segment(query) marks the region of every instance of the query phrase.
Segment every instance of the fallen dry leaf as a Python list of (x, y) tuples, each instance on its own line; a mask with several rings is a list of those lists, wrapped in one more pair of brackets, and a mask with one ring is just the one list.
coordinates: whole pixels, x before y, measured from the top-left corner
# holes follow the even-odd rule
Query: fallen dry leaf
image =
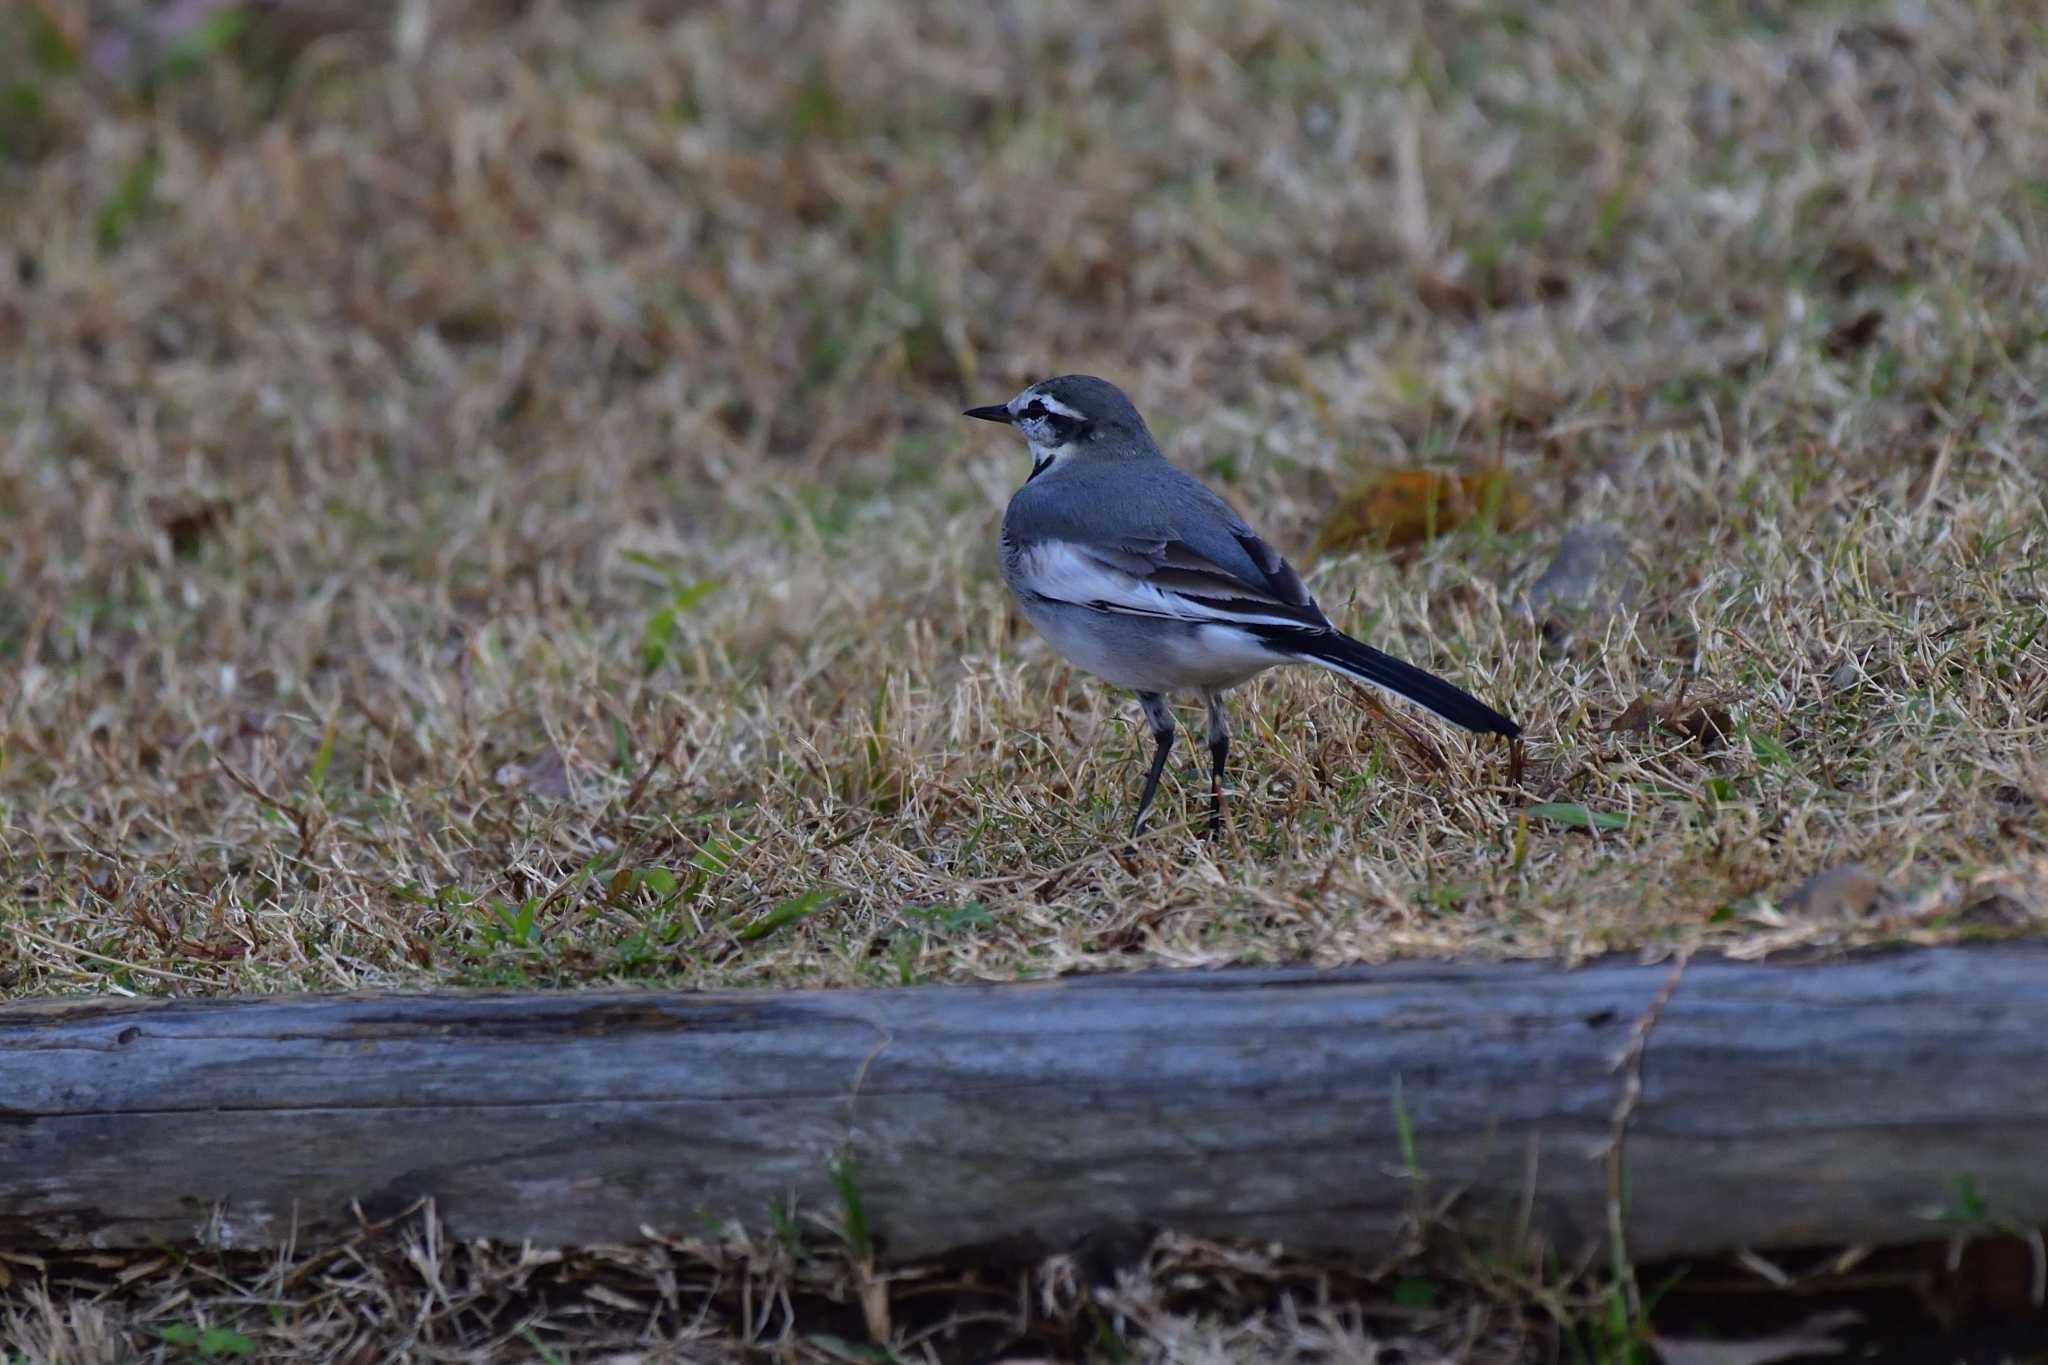
[(1414, 469), (1382, 471), (1341, 497), (1318, 535), (1312, 553), (1317, 554), (1344, 550), (1365, 541), (1393, 548), (1419, 544), (1480, 517), (1490, 515), (1497, 527), (1511, 528), (1529, 515), (1529, 499), (1510, 484), (1504, 471), (1496, 469), (1456, 475)]

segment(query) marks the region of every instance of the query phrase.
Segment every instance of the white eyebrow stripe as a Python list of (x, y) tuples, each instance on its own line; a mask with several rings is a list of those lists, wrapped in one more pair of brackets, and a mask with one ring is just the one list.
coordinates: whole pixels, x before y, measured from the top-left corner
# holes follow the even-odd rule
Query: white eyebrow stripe
[(1019, 405), (1019, 411), (1029, 407), (1032, 401), (1041, 402), (1049, 412), (1072, 419), (1082, 419), (1082, 414), (1052, 397), (1040, 391), (1027, 391), (1023, 397), (1024, 401)]

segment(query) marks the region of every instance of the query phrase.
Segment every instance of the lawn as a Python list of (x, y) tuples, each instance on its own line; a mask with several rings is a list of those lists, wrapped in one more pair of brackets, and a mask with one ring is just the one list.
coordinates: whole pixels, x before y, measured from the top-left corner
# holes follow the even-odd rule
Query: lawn
[[(0, 990), (11, 996), (644, 984), (784, 987), (957, 981), (1158, 965), (1845, 947), (2048, 930), (2048, 98), (2048, 22), (2036, 5), (1621, 3), (1047, 5), (289, 5), (118, 48), (110, 7), (37, 0), (0, 21)], [(1239, 693), (1228, 833), (1210, 841), (1202, 746), (1178, 748), (1148, 836), (1123, 847), (1149, 741), (1133, 700), (1060, 664), (1008, 604), (994, 565), (995, 523), (1029, 461), (1012, 436), (957, 414), (1060, 371), (1101, 373), (1132, 393), (1171, 457), (1213, 482), (1294, 562), (1339, 624), (1503, 707), (1527, 728), (1523, 755), (1376, 702), (1317, 670), (1275, 672)], [(1397, 1319), (1432, 1351), (1509, 1358), (1569, 1316), (1497, 1287)], [(1256, 1293), (1223, 1311), (1118, 1312), (1137, 1352), (1284, 1353), (1292, 1319)], [(1538, 588), (1562, 541), (1597, 523), (1618, 533), (1586, 602)], [(1326, 1307), (1329, 1332), (1398, 1335), (1363, 1308)], [(184, 1320), (129, 1302), (110, 1332)], [(768, 1317), (693, 1349), (776, 1337)]]

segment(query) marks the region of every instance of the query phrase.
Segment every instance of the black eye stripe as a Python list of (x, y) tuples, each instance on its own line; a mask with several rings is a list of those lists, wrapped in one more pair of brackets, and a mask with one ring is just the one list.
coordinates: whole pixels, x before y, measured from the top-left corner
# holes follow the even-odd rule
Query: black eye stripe
[(1064, 443), (1078, 439), (1089, 431), (1090, 425), (1086, 420), (1068, 413), (1053, 410), (1042, 400), (1035, 397), (1017, 413), (1017, 420), (1043, 423), (1048, 436)]

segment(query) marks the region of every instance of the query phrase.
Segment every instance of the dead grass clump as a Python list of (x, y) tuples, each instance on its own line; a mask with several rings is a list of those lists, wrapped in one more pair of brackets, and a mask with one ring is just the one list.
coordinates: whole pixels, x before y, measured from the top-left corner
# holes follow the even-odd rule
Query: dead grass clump
[(1400, 1360), (1508, 1365), (1529, 1360), (1641, 1358), (1644, 1331), (1663, 1360), (1771, 1360), (1808, 1351), (2022, 1360), (2044, 1325), (2039, 1241), (1993, 1235), (1888, 1249), (1828, 1248), (1763, 1257), (1752, 1252), (1645, 1270), (1655, 1324), (1622, 1314), (1619, 1293), (1533, 1246), (1464, 1243), (1420, 1209), (1413, 1243), (1383, 1263), (1163, 1234), (1130, 1246), (1031, 1261), (992, 1259), (874, 1269), (850, 1247), (839, 1219), (793, 1214), (765, 1241), (729, 1234), (557, 1251), (445, 1240), (429, 1207), (319, 1250), (98, 1253), (52, 1258), (0, 1253), (0, 1338), (26, 1359), (95, 1365), (135, 1360), (440, 1361), (1014, 1360), (1243, 1361)]

